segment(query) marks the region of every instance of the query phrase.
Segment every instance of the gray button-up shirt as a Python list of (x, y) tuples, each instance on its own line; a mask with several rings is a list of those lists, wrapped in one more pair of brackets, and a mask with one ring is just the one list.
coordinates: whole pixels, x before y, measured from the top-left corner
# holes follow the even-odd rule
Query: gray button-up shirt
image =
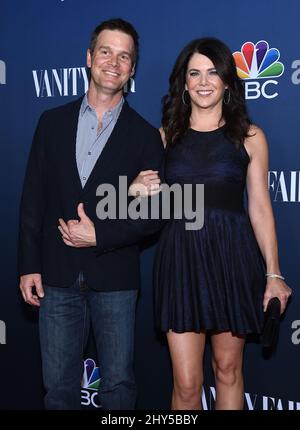
[(99, 124), (96, 112), (88, 103), (87, 94), (85, 94), (81, 106), (79, 116), (76, 140), (76, 156), (77, 166), (82, 186), (84, 187), (93, 169), (113, 130), (123, 106), (124, 99), (123, 96), (115, 108), (104, 113), (102, 121), (102, 128), (98, 130)]

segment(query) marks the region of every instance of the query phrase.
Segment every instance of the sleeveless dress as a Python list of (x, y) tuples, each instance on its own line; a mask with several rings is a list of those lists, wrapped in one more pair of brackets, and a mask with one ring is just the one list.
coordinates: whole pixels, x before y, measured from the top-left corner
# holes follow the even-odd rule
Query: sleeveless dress
[(236, 334), (260, 333), (263, 325), (263, 309), (262, 305), (265, 286), (265, 266), (247, 213), (244, 207), (244, 194), (249, 157), (244, 145), (238, 149), (225, 136), (224, 127), (204, 133), (189, 128), (182, 140), (167, 150), (165, 169), (165, 180), (167, 184), (204, 184), (204, 226), (197, 230), (189, 230), (185, 229), (186, 219), (172, 219), (168, 221), (161, 233), (157, 247), (154, 268), (155, 306), (155, 320), (157, 328), (163, 331), (172, 330), (179, 333), (190, 331), (199, 332), (203, 330), (230, 331)]

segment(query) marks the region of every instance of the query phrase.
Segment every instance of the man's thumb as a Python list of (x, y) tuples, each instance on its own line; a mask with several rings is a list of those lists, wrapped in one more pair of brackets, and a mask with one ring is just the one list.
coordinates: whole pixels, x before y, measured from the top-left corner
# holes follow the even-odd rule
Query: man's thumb
[(35, 277), (35, 287), (38, 297), (42, 298), (43, 296), (44, 298), (44, 291), (43, 289), (41, 277), (37, 277), (36, 279)]
[(85, 210), (84, 212), (84, 207), (83, 203), (80, 203), (77, 208), (77, 212), (80, 219), (84, 218), (85, 216), (86, 218)]

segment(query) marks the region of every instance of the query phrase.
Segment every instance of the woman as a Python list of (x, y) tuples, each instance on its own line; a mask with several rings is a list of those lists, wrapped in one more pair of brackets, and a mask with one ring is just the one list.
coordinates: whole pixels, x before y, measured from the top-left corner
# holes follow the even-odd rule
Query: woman
[[(203, 371), (202, 366), (206, 335), (211, 335), (212, 359), (216, 388), (216, 400), (215, 409), (243, 409), (244, 394), (242, 369), (243, 353), (246, 335), (252, 333), (260, 333), (263, 325), (263, 312), (271, 298), (277, 296), (281, 303), (281, 313), (285, 308), (291, 290), (285, 283), (279, 267), (275, 226), (267, 184), (268, 158), (267, 142), (261, 129), (251, 123), (247, 115), (244, 98), (244, 90), (237, 76), (234, 60), (228, 47), (218, 39), (204, 38), (193, 41), (182, 50), (171, 73), (169, 93), (164, 99), (162, 126), (162, 132), (167, 147), (165, 177), (167, 184), (204, 184), (204, 226), (198, 230), (185, 230), (185, 219), (173, 219), (168, 222), (161, 234), (157, 250), (154, 275), (155, 283), (155, 309), (157, 326), (166, 333), (172, 361), (174, 383), (171, 409), (201, 409), (201, 393), (203, 381)], [(143, 178), (144, 184), (150, 187), (154, 172), (147, 172)], [(244, 210), (243, 199), (245, 187), (248, 195), (248, 213)]]

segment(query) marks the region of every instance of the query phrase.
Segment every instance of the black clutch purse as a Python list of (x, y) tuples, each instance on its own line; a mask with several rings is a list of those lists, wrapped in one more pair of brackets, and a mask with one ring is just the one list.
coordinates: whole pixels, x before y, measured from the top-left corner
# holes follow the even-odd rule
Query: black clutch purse
[(265, 314), (265, 318), (264, 325), (261, 338), (261, 341), (263, 348), (267, 348), (269, 350), (275, 349), (277, 342), (279, 333), (280, 315), (280, 309), (281, 305), (280, 301), (277, 297), (273, 297), (273, 298), (269, 300)]

